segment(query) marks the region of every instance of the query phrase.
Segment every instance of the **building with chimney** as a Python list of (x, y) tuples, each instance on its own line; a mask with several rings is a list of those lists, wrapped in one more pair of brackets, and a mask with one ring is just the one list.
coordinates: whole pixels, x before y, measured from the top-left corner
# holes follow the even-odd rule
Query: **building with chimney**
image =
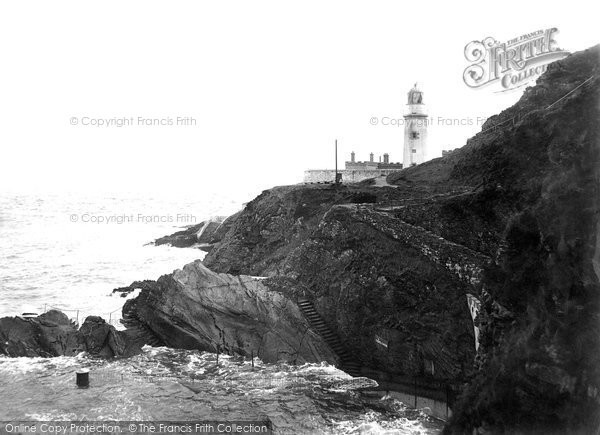
[[(342, 182), (356, 182), (375, 177), (386, 176), (393, 172), (426, 162), (427, 152), (427, 141), (428, 119), (427, 109), (423, 100), (423, 93), (416, 83), (407, 95), (407, 102), (404, 116), (404, 130), (403, 161), (394, 163), (390, 162), (390, 154), (385, 153), (376, 160), (373, 152), (369, 156), (369, 160), (357, 161), (355, 151), (351, 151), (350, 160), (345, 162), (345, 169), (337, 171), (342, 176)], [(307, 170), (304, 175), (304, 182), (335, 182), (336, 178), (336, 171), (331, 169)]]
[(382, 157), (381, 155), (378, 162), (374, 161), (374, 153), (370, 153), (368, 161), (356, 161), (355, 159), (356, 153), (353, 151), (350, 156), (350, 161), (345, 161), (345, 170), (371, 170), (392, 169), (397, 170), (402, 169), (403, 166), (402, 163), (391, 163), (389, 160), (390, 155), (388, 153), (384, 153)]
[[(391, 173), (402, 169), (403, 165), (399, 162), (395, 163), (390, 162), (390, 154), (386, 153), (378, 157), (378, 161), (375, 161), (375, 155), (371, 152), (367, 161), (356, 161), (356, 155), (354, 151), (350, 153), (350, 160), (345, 162), (345, 169), (337, 171), (342, 177), (342, 182), (358, 182), (366, 179), (389, 175)], [(304, 177), (304, 182), (312, 183), (329, 182), (334, 182), (335, 178), (335, 170), (328, 169), (318, 170), (305, 170)]]

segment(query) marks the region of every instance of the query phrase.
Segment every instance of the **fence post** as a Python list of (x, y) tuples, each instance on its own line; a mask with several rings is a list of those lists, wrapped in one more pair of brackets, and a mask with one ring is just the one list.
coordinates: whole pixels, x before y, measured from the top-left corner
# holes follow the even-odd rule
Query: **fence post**
[(251, 365), (253, 369), (254, 367), (254, 353), (252, 349), (251, 354)]

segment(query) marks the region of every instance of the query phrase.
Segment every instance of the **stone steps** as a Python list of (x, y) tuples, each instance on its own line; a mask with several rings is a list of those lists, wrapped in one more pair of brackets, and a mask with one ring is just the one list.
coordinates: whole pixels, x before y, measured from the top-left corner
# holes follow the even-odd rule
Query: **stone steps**
[(154, 347), (163, 346), (164, 344), (149, 328), (140, 321), (135, 313), (132, 308), (124, 310), (121, 323), (125, 326), (127, 330), (133, 332), (136, 336), (141, 338), (144, 342), (144, 343)]
[(325, 341), (329, 346), (337, 355), (341, 362), (341, 369), (352, 376), (357, 377), (361, 376), (361, 364), (354, 358), (352, 354), (343, 344), (337, 334), (333, 332), (316, 310), (311, 302), (306, 299), (299, 299), (298, 304), (303, 314), (313, 328)]

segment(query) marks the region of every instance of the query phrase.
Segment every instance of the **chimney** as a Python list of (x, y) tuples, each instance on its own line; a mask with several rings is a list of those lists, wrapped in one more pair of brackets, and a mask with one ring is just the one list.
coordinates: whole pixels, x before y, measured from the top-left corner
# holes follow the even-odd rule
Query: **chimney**
[(379, 156), (379, 163), (381, 163), (381, 156)]
[(384, 153), (383, 158), (384, 156), (384, 163), (388, 164), (389, 162), (389, 155), (388, 153)]
[(353, 150), (351, 153), (351, 162), (354, 163), (355, 161), (355, 153)]
[(374, 155), (371, 151), (370, 156), (370, 162), (374, 162)]

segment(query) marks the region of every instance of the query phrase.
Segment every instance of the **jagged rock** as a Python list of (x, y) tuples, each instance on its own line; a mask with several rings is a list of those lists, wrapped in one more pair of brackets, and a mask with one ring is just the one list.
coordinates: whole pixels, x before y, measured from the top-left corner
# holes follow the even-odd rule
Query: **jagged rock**
[(154, 281), (148, 280), (142, 281), (135, 281), (128, 286), (113, 289), (112, 293), (118, 293), (122, 298), (126, 297), (135, 290), (147, 288), (148, 286), (152, 286), (154, 283)]
[(270, 288), (261, 280), (246, 276), (236, 276), (214, 273), (204, 266), (201, 261), (196, 261), (173, 273), (160, 278), (154, 288), (145, 289), (128, 306), (135, 304), (137, 319), (143, 323), (164, 342), (173, 347), (233, 353), (249, 356), (253, 354), (268, 362), (284, 361), (296, 363), (323, 361), (337, 363), (337, 358), (322, 339), (311, 330), (296, 304), (280, 293)]
[(76, 329), (65, 314), (56, 310), (51, 310), (38, 316), (38, 321), (40, 325), (40, 330), (39, 341), (42, 347), (50, 350), (51, 355), (70, 355), (75, 354), (77, 350), (76, 343)]
[(302, 244), (308, 235), (312, 233), (326, 212), (336, 203), (355, 203), (379, 201), (403, 198), (407, 193), (388, 188), (376, 188), (358, 185), (338, 186), (308, 185), (304, 186), (282, 186), (265, 191), (247, 205), (242, 211), (226, 220), (227, 232), (220, 235), (219, 241), (204, 259), (204, 264), (211, 269), (219, 272), (235, 274), (244, 274), (257, 276), (277, 275), (281, 261), (293, 250)]
[(34, 318), (8, 317), (0, 318), (0, 353), (12, 357), (26, 356), (30, 357), (37, 356), (47, 357), (62, 356), (72, 356), (83, 351), (87, 351), (92, 355), (107, 358), (123, 356), (131, 356), (141, 352), (142, 343), (129, 333), (116, 331), (114, 327), (106, 323), (102, 318), (95, 316), (89, 316), (78, 331), (64, 313), (56, 310), (51, 310)]
[(216, 217), (196, 225), (192, 225), (181, 231), (176, 232), (170, 235), (159, 238), (154, 241), (155, 245), (169, 244), (174, 247), (189, 247), (197, 245), (200, 248), (204, 250), (209, 251), (215, 241), (215, 237), (226, 218), (220, 217)]
[(67, 316), (58, 310), (52, 310), (35, 318), (26, 319), (19, 317), (5, 317), (0, 319), (0, 353), (9, 356), (48, 356), (75, 355), (77, 347), (77, 331), (71, 324)]
[(90, 354), (107, 357), (115, 356), (111, 348), (108, 343), (111, 332), (115, 329), (108, 324), (101, 317), (95, 316), (88, 316), (79, 330), (81, 343)]

